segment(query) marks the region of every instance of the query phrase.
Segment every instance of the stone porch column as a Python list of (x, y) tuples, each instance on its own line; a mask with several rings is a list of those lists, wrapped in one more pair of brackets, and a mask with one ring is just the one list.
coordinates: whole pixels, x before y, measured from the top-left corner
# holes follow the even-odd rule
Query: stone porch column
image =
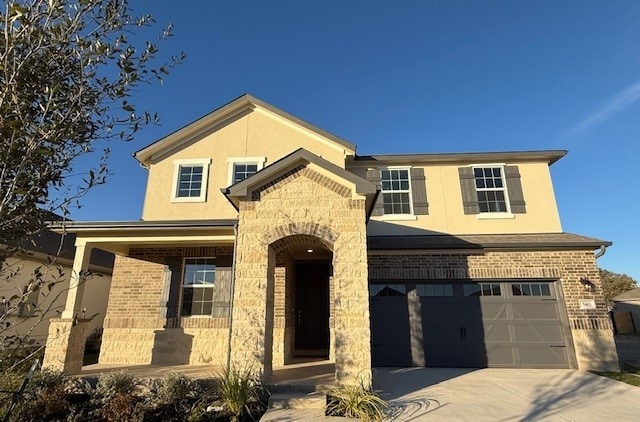
[(78, 374), (81, 370), (83, 361), (84, 345), (87, 334), (87, 327), (86, 320), (82, 319), (82, 299), (92, 248), (92, 246), (80, 239), (76, 239), (76, 251), (69, 286), (65, 308), (60, 318), (51, 319), (44, 358), (43, 366), (59, 369), (69, 374)]

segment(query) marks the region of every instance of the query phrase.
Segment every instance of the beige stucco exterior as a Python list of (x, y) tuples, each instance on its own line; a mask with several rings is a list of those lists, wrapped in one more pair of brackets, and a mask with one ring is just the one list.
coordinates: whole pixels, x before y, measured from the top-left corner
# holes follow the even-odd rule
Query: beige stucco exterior
[[(351, 152), (338, 144), (269, 112), (258, 108), (246, 115), (229, 122), (212, 133), (205, 134), (172, 153), (154, 160), (150, 163), (147, 187), (142, 216), (143, 220), (237, 218), (237, 212), (220, 191), (229, 185), (229, 157), (264, 157), (266, 166), (298, 149), (303, 148), (320, 156), (329, 162), (344, 168), (346, 155)], [(175, 189), (174, 184), (175, 160), (201, 158), (211, 159), (206, 201), (192, 203), (172, 202)]]
[[(464, 215), (458, 168), (463, 166), (488, 164), (506, 164), (492, 162), (484, 163), (480, 161), (472, 163), (467, 162), (434, 165), (416, 164), (412, 166), (424, 168), (429, 209), (428, 215), (416, 215), (409, 219), (388, 216), (372, 217), (368, 227), (368, 235), (385, 235), (458, 234), (538, 233), (557, 233), (562, 231), (548, 164), (544, 162), (520, 162), (507, 164), (517, 164), (521, 175), (522, 187), (527, 209), (525, 214), (511, 214), (497, 218), (491, 215)], [(353, 172), (364, 176), (367, 167), (351, 167)]]

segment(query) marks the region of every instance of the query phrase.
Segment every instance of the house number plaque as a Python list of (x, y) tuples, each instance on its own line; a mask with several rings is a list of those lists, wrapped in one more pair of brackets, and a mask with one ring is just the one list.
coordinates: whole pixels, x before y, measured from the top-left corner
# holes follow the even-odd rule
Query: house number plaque
[(596, 309), (596, 305), (595, 300), (589, 300), (581, 299), (583, 300), (579, 300), (579, 306), (581, 310), (594, 310)]

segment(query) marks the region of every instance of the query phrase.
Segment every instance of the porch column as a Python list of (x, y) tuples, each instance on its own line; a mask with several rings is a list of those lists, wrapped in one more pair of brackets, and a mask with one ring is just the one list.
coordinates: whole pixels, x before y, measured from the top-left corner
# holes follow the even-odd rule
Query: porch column
[(43, 366), (59, 369), (68, 374), (77, 374), (81, 371), (88, 324), (86, 324), (86, 320), (80, 318), (82, 310), (82, 301), (86, 276), (88, 270), (92, 246), (79, 238), (76, 242), (76, 251), (68, 288), (66, 304), (60, 318), (51, 319), (45, 352)]

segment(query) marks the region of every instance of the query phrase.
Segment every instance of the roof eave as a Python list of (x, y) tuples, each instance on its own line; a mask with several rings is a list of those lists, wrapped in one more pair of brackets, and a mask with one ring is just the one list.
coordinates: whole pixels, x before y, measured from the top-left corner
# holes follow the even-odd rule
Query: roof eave
[(568, 154), (567, 150), (541, 150), (539, 151), (514, 151), (492, 152), (439, 153), (429, 154), (385, 154), (361, 156), (356, 156), (349, 161), (349, 165), (365, 165), (369, 163), (386, 164), (391, 164), (410, 163), (414, 164), (425, 163), (467, 163), (495, 161), (544, 161), (551, 165)]

